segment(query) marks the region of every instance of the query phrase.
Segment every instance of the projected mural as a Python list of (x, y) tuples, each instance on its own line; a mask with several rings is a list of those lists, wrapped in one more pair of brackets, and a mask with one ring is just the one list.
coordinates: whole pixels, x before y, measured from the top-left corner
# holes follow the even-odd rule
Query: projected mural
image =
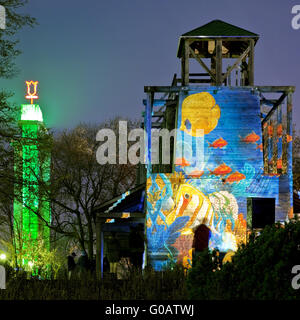
[(177, 123), (178, 132), (176, 137), (175, 172), (168, 174), (147, 172), (147, 231), (148, 249), (152, 265), (159, 269), (168, 262), (181, 263), (188, 268), (191, 264), (193, 235), (196, 228), (201, 224), (207, 225), (211, 232), (209, 247), (225, 252), (229, 250), (236, 251), (239, 245), (246, 241), (247, 223), (247, 197), (272, 197), (276, 199), (276, 212), (277, 218), (286, 214), (286, 205), (284, 201), (279, 201), (278, 191), (281, 179), (279, 175), (265, 174), (263, 169), (264, 165), (260, 116), (260, 106), (259, 97), (249, 90), (231, 90), (226, 88), (218, 89), (211, 86), (211, 90), (203, 92), (192, 92), (181, 97), (178, 108)]

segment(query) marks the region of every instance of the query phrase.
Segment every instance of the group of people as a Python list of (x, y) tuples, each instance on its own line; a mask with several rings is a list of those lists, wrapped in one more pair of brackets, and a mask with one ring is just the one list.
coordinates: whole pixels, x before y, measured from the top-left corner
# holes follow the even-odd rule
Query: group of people
[[(126, 252), (122, 252), (120, 243), (116, 236), (116, 232), (112, 232), (110, 237), (107, 242), (107, 256), (104, 260), (104, 263), (109, 263), (109, 272), (112, 274), (117, 274), (117, 270), (118, 266), (122, 265), (125, 269), (132, 268), (141, 269), (143, 264), (144, 244), (144, 230), (142, 224), (139, 224), (135, 227), (131, 227), (129, 235), (129, 250)], [(104, 270), (105, 272), (105, 265)]]
[[(130, 228), (129, 239), (129, 251), (125, 252), (121, 250), (122, 246), (116, 236), (116, 232), (112, 232), (107, 242), (107, 255), (103, 261), (103, 271), (116, 275), (119, 264), (126, 264), (125, 269), (132, 268), (141, 269), (143, 265), (144, 244), (145, 240), (144, 235), (144, 228), (142, 224), (138, 224), (137, 226)], [(200, 253), (209, 247), (210, 230), (206, 225), (202, 224), (195, 230), (193, 242), (193, 265), (199, 258)], [(78, 272), (80, 276), (85, 272), (92, 269), (91, 268), (86, 252), (83, 250), (76, 264), (75, 261), (76, 254), (74, 252), (68, 256), (68, 277), (71, 278), (73, 274)], [(222, 260), (223, 256), (219, 258)]]
[(87, 255), (85, 251), (82, 251), (80, 256), (78, 259), (77, 264), (75, 261), (76, 256), (75, 252), (71, 252), (73, 253), (67, 257), (68, 273), (68, 278), (71, 279), (74, 275), (76, 272), (80, 277), (89, 270), (92, 270), (92, 263), (90, 263), (90, 262)]

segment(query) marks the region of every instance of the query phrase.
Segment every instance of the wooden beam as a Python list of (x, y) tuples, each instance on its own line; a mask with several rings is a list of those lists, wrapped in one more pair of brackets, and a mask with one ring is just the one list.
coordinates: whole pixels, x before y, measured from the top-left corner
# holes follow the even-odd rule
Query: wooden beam
[(162, 112), (156, 111), (158, 112), (154, 112), (152, 117), (163, 117), (166, 115), (164, 114), (166, 113)]
[(147, 99), (146, 110), (144, 120), (146, 132), (146, 139), (145, 143), (146, 149), (146, 165), (150, 173), (151, 171), (151, 130), (153, 103), (155, 92), (148, 92), (147, 95)]
[[(292, 120), (292, 93), (289, 93), (287, 97), (287, 142), (287, 173), (291, 175), (292, 173), (292, 140), (291, 140), (293, 135)], [(292, 189), (289, 191), (293, 193), (293, 189)]]
[(216, 77), (215, 76), (202, 60), (202, 59), (197, 56), (192, 48), (190, 48), (190, 51), (194, 59), (196, 59), (203, 68), (204, 68), (214, 81), (216, 81)]
[[(296, 87), (292, 86), (257, 86), (253, 87), (249, 86), (242, 86), (240, 87), (227, 87), (227, 89), (240, 90), (253, 90), (253, 89), (260, 92), (271, 93), (283, 93), (294, 92)], [(148, 93), (149, 92), (158, 92), (162, 93), (166, 92), (170, 93), (175, 92), (199, 90), (199, 86), (183, 86), (185, 87), (179, 86), (145, 86), (144, 88), (144, 92)], [(209, 86), (205, 87), (204, 86), (200, 88), (204, 90), (209, 90), (210, 88)]]
[(247, 42), (251, 39), (257, 40), (260, 38), (258, 37), (251, 37), (253, 36), (247, 37), (248, 36), (242, 37), (238, 37), (240, 36), (234, 37), (216, 36), (215, 37), (197, 36), (191, 37), (193, 36), (181, 36), (181, 39), (185, 40), (188, 39), (194, 42), (197, 41), (205, 41), (203, 42), (212, 41), (220, 40), (225, 41), (242, 41)]
[(248, 68), (248, 72), (249, 84), (250, 86), (254, 86), (254, 48), (255, 44), (253, 39), (251, 39), (250, 42), (250, 50), (249, 55)]
[(241, 62), (248, 54), (250, 50), (250, 47), (248, 47), (243, 53), (235, 62), (230, 68), (229, 66), (229, 68), (223, 77), (222, 81), (224, 81), (228, 76)]
[(222, 40), (217, 40), (216, 43), (216, 84), (217, 86), (221, 86), (224, 80), (223, 81), (222, 74)]
[(263, 154), (264, 170), (264, 174), (268, 174), (269, 173), (268, 170), (268, 139), (267, 128), (268, 124), (267, 123), (263, 123), (265, 124), (262, 124), (263, 136)]
[(182, 63), (182, 77), (181, 77), (183, 80), (182, 85), (188, 85), (189, 81), (189, 55), (190, 51), (189, 40), (186, 39), (184, 42), (184, 53)]
[(271, 117), (279, 105), (283, 102), (286, 97), (286, 93), (283, 93), (266, 116), (262, 121), (262, 124), (266, 123)]
[(267, 93), (270, 92), (279, 93), (283, 93), (294, 92), (295, 90), (295, 86), (257, 86), (257, 87), (255, 86), (259, 91)]
[[(106, 219), (113, 219), (122, 218), (123, 215), (128, 213), (125, 212), (117, 212), (111, 211), (113, 212), (109, 212), (105, 213), (106, 212), (97, 213), (97, 219), (99, 220), (104, 219), (104, 223)], [(130, 215), (129, 218), (144, 218), (145, 216), (145, 214), (141, 212), (130, 212), (129, 215)], [(124, 217), (123, 219), (125, 219)]]

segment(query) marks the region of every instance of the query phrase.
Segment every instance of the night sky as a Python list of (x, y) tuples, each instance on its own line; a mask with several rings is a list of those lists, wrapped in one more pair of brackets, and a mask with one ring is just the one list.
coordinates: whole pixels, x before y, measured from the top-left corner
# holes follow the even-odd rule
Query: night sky
[[(17, 60), (17, 65), (21, 71), (18, 77), (11, 80), (1, 79), (1, 87), (16, 92), (13, 101), (20, 104), (25, 102), (25, 80), (39, 80), (39, 103), (43, 111), (46, 124), (50, 127), (63, 128), (73, 127), (81, 121), (96, 123), (117, 116), (140, 118), (143, 109), (142, 100), (144, 96), (144, 85), (170, 85), (174, 73), (180, 74), (180, 61), (176, 56), (179, 36), (184, 33), (216, 19), (222, 20), (258, 34), (260, 38), (256, 46), (255, 67), (255, 85), (293, 85), (297, 86), (294, 98), (294, 124), (300, 119), (300, 30), (293, 30), (291, 26), (291, 8), (300, 1), (284, 0), (212, 0), (208, 1), (200, 0), (107, 0), (29, 0), (29, 4), (20, 11), (29, 13), (38, 20), (39, 24), (33, 29), (25, 27), (19, 34), (20, 43), (19, 48), (24, 52)], [(202, 72), (199, 65), (199, 69), (192, 69), (191, 72)]]

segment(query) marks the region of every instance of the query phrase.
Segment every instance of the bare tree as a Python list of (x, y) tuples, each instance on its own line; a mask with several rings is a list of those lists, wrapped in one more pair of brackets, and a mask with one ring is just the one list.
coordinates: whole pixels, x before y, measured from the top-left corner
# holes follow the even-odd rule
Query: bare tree
[[(82, 124), (71, 130), (66, 130), (56, 135), (54, 142), (52, 156), (52, 164), (51, 189), (49, 194), (52, 204), (52, 227), (57, 232), (77, 239), (81, 248), (87, 252), (89, 257), (92, 258), (95, 239), (95, 233), (93, 211), (96, 206), (111, 198), (120, 194), (133, 187), (136, 179), (136, 167), (130, 164), (108, 164), (100, 165), (96, 159), (96, 151), (99, 145), (96, 141), (96, 135), (99, 129), (104, 128), (109, 128), (115, 131), (118, 137), (118, 118), (97, 126)], [(140, 125), (134, 121), (128, 121), (128, 129), (132, 128), (136, 128)]]

